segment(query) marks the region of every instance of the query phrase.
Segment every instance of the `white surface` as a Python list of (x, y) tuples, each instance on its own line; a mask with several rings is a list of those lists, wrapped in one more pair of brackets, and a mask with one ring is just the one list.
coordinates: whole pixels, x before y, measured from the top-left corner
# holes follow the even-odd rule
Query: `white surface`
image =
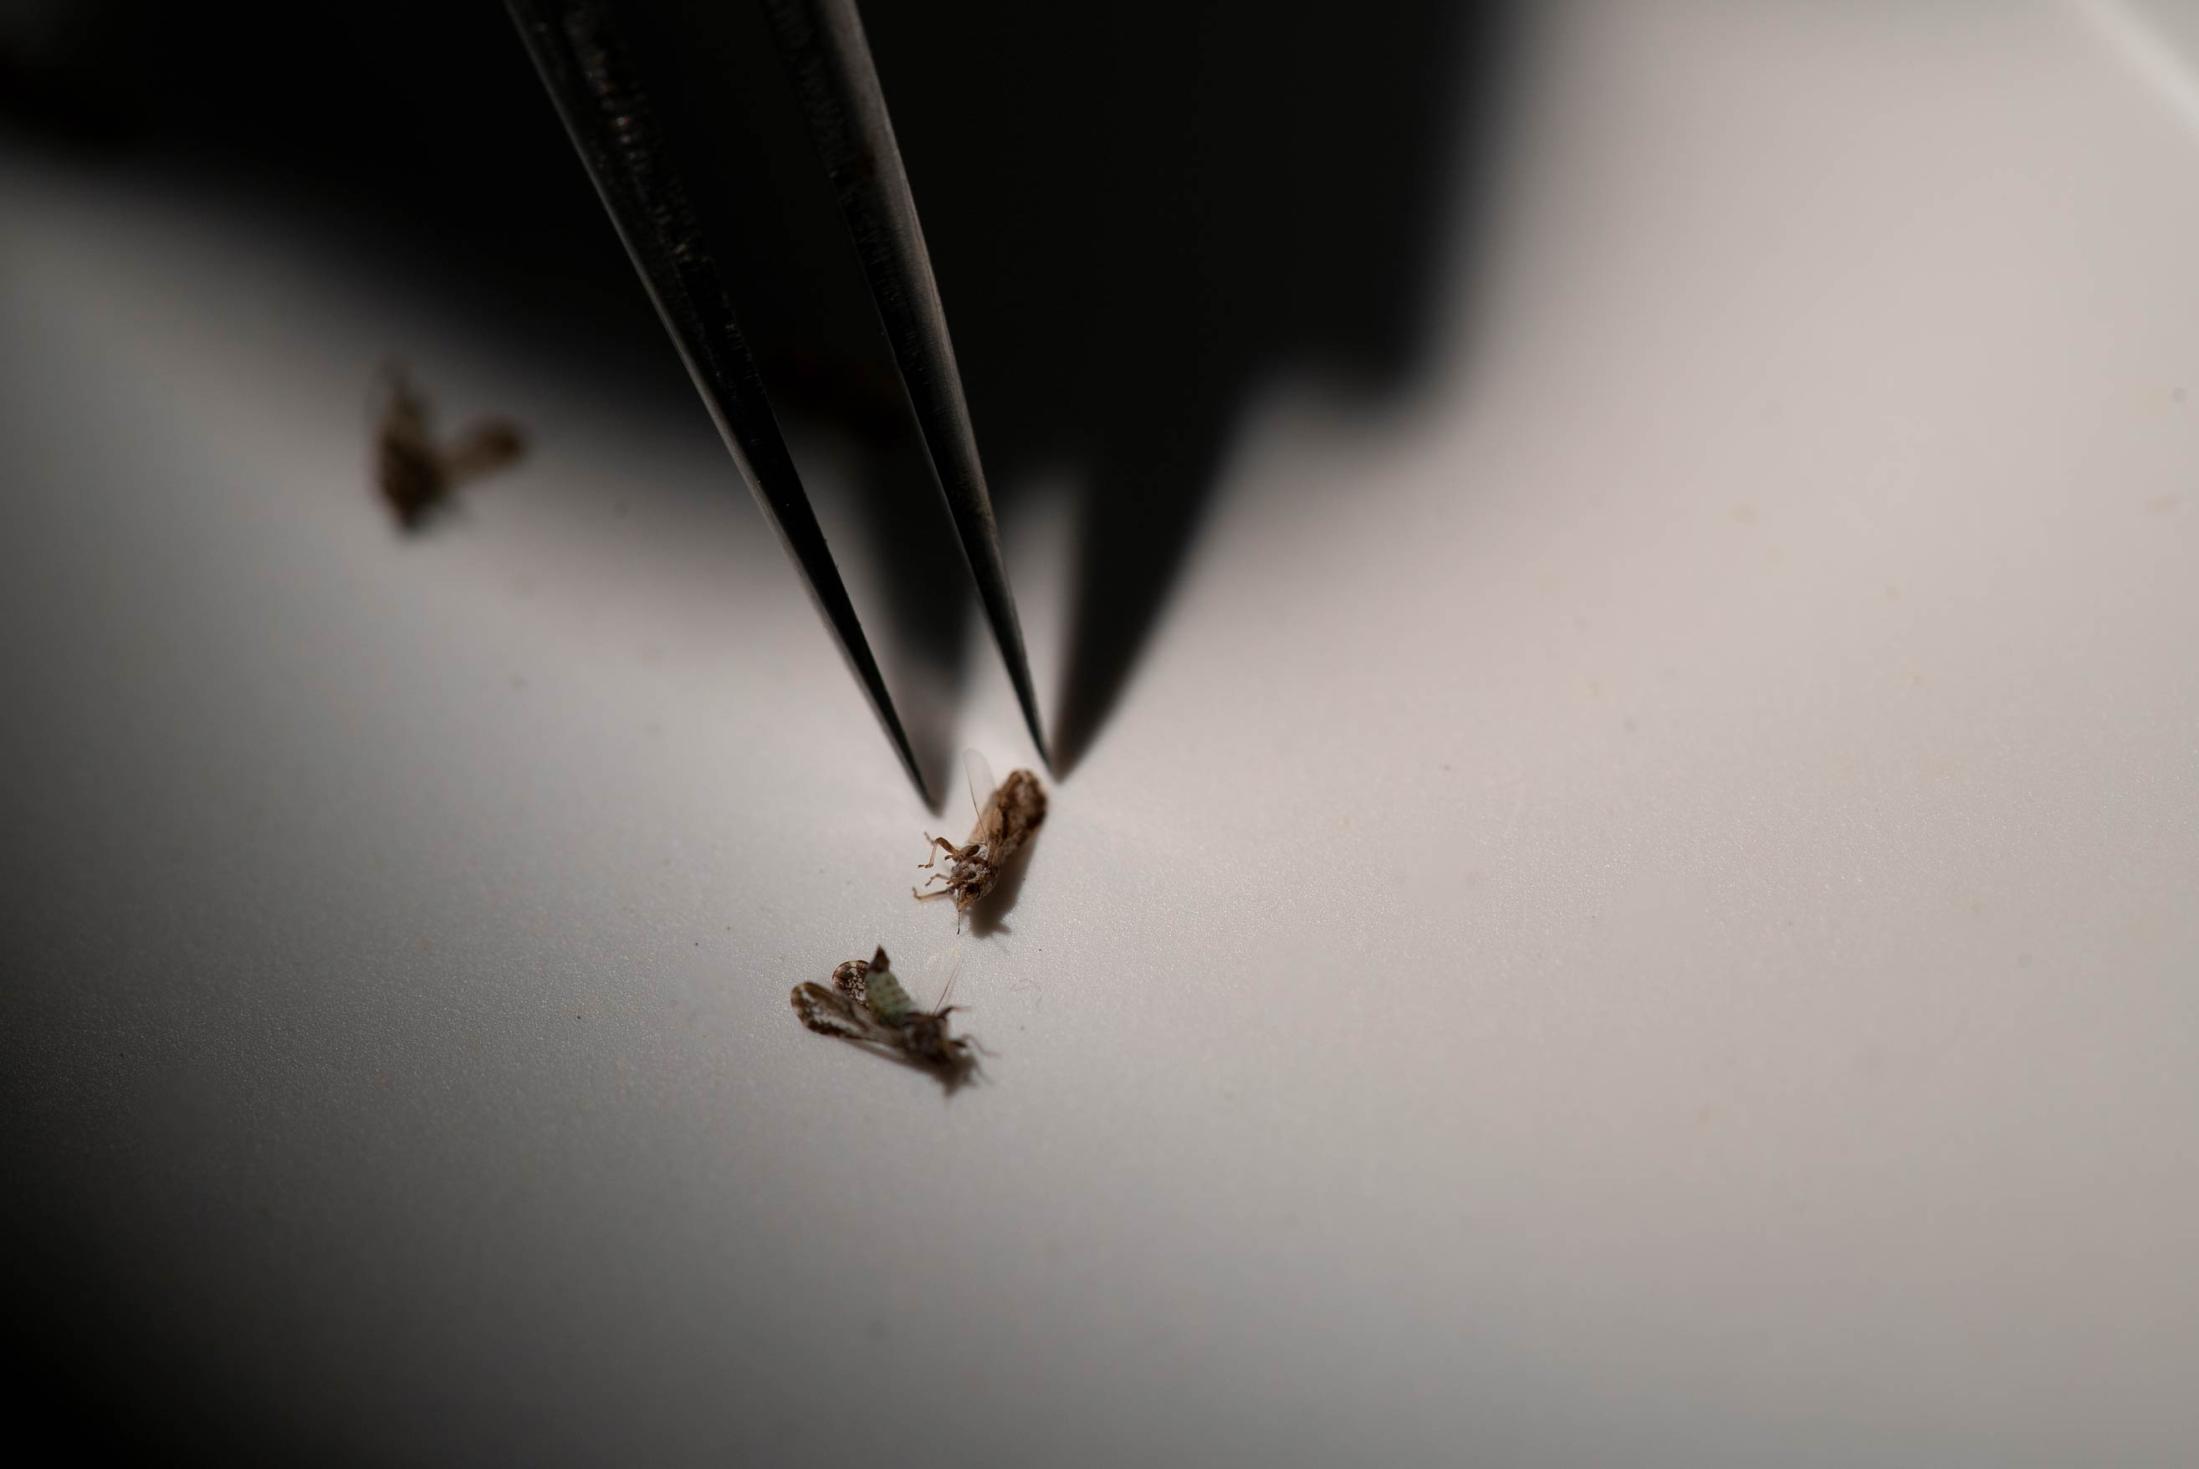
[[(925, 820), (699, 413), (667, 429), (458, 351), (422, 364), (454, 413), (494, 404), (544, 427), (539, 455), (438, 535), (400, 545), (361, 486), (361, 366), (438, 328), (403, 302), (366, 299), (264, 233), (19, 169), (0, 242), (9, 361), (3, 603), (10, 827), (10, 1120), (54, 1172), (49, 1205), (94, 1237), (216, 1411), (308, 1415), (299, 1431), (364, 1459), (783, 1463), (2184, 1464), (2199, 1441), (2199, 903), (2199, 136), (2081, 8), (1638, 4), (1552, 9), (1530, 34), (1491, 257), (1460, 288), (1454, 371), (1374, 425), (1294, 392), (1257, 412), (1171, 613), (1089, 759), (1059, 791), (1007, 933), (959, 946), (970, 1028), (998, 1051), (990, 1085), (955, 1097), (796, 1026), (785, 992), (882, 939), (912, 969), (954, 945), (950, 915), (904, 897)], [(1026, 517), (1010, 550), (1049, 688), (1069, 527)], [(999, 686), (971, 728), (1003, 771), (1022, 749)]]

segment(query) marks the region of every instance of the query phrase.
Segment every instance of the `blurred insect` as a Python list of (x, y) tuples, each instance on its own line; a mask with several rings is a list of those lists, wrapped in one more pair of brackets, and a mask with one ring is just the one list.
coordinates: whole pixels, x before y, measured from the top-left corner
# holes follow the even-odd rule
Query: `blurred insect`
[(447, 502), (458, 485), (516, 462), (525, 449), (524, 434), (514, 422), (496, 417), (475, 423), (448, 446), (438, 445), (433, 436), (432, 413), (425, 397), (414, 389), (402, 366), (392, 362), (382, 369), (383, 397), (375, 433), (376, 455), (375, 471), (378, 490), (405, 530), (416, 529), (434, 509)]
[(835, 1036), (902, 1059), (934, 1072), (950, 1090), (975, 1071), (974, 1041), (949, 1035), (947, 1017), (956, 1007), (941, 1003), (931, 1011), (919, 1011), (891, 969), (886, 952), (879, 946), (870, 960), (853, 959), (835, 967), (830, 988), (811, 981), (796, 986), (790, 995), (793, 1006), (804, 1026), (820, 1034)]
[(952, 866), (937, 873), (925, 884), (945, 883), (935, 891), (912, 890), (919, 901), (951, 896), (959, 919), (993, 890), (1002, 869), (1042, 823), (1047, 811), (1047, 794), (1036, 776), (1029, 770), (1016, 770), (996, 787), (984, 758), (971, 750), (964, 758), (977, 819), (967, 843), (958, 847), (943, 838), (926, 835), (932, 849), (922, 868), (932, 868), (943, 850)]

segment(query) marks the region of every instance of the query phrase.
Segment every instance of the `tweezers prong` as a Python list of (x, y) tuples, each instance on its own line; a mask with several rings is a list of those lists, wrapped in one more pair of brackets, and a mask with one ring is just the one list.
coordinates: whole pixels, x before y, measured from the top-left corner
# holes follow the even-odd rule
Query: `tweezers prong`
[(807, 582), (815, 601), (926, 805), (932, 799), (770, 406), (757, 368), (680, 181), (664, 151), (647, 102), (603, 0), (507, 0), (515, 22), (602, 199), (737, 466)]
[(1041, 761), (1051, 766), (1018, 618), (952, 343), (905, 169), (854, 0), (765, 0), (766, 11), (848, 226), (966, 560)]

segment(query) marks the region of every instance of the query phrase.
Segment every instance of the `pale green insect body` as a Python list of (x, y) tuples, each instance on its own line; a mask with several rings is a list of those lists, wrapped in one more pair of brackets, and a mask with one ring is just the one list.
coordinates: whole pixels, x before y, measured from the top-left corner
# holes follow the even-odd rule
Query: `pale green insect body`
[(906, 1025), (917, 1008), (892, 970), (874, 965), (865, 977), (867, 1006), (880, 1023), (898, 1028)]

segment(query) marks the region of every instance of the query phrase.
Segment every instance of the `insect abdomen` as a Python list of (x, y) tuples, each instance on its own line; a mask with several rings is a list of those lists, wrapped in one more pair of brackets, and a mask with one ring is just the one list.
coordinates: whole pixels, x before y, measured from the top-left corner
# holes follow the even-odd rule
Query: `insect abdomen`
[(882, 1023), (897, 1027), (905, 1025), (916, 1008), (891, 970), (873, 968), (867, 976), (867, 1003), (874, 1016)]

